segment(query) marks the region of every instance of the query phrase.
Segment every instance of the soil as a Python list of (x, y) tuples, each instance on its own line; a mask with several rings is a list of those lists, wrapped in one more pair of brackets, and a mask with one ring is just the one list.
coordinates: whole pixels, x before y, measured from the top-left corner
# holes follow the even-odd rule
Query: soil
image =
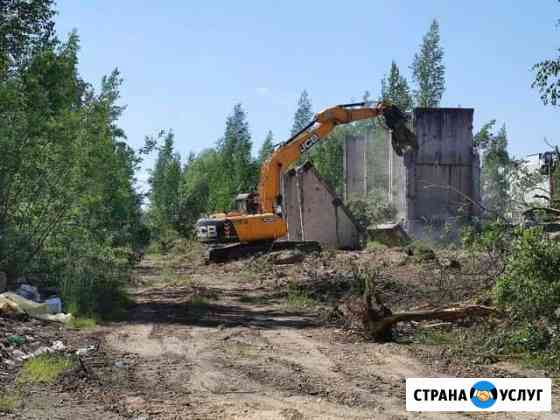
[[(163, 268), (159, 262), (147, 257), (137, 269), (137, 287), (131, 291), (135, 304), (130, 310), (126, 321), (110, 323), (85, 331), (69, 330), (55, 331), (69, 348), (81, 348), (93, 345), (94, 350), (81, 357), (81, 363), (52, 386), (35, 386), (25, 391), (25, 396), (14, 413), (6, 414), (4, 418), (43, 419), (292, 419), (441, 419), (460, 418), (529, 419), (560, 418), (557, 406), (552, 414), (468, 414), (407, 413), (404, 400), (406, 377), (482, 376), (544, 376), (540, 373), (505, 364), (479, 366), (451, 359), (437, 348), (408, 342), (378, 343), (368, 341), (358, 332), (327, 320), (325, 312), (313, 307), (298, 308), (288, 305), (284, 292), (285, 283), (301, 277), (318, 281), (306, 263), (290, 266), (267, 266), (266, 262), (257, 260), (207, 266), (185, 262)], [(415, 282), (420, 280), (397, 263), (406, 280), (386, 290), (392, 304), (404, 307), (403, 290), (417, 295), (407, 307), (422, 305), (425, 294)], [(315, 271), (338, 281), (332, 262), (314, 260)], [(345, 254), (345, 258), (370, 260), (357, 254)], [(164, 279), (164, 272), (175, 280)], [(324, 257), (337, 260), (340, 256)]]

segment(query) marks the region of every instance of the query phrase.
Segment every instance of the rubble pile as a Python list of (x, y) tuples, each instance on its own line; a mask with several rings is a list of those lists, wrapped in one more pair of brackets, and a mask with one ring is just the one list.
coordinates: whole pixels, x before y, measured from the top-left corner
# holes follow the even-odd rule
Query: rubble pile
[(25, 360), (39, 355), (44, 353), (55, 352), (61, 352), (68, 351), (62, 339), (62, 329), (59, 325), (26, 317), (25, 315), (11, 316), (0, 316), (0, 389), (4, 385), (11, 381)]

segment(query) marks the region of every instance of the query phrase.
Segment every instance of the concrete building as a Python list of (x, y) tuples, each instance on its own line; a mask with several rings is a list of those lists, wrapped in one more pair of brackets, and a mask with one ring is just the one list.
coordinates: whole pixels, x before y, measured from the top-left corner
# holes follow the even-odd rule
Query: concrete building
[(284, 206), (288, 228), (288, 240), (301, 241), (318, 241), (323, 247), (337, 249), (358, 249), (360, 245), (361, 233), (351, 214), (343, 203), (321, 178), (309, 162), (299, 167), (288, 171), (283, 178), (283, 188)]
[(400, 222), (411, 236), (418, 238), (439, 235), (445, 226), (457, 226), (460, 219), (479, 216), (480, 208), (476, 203), (480, 203), (480, 160), (477, 152), (473, 145), (472, 123), (474, 110), (463, 108), (417, 108), (414, 112), (413, 124), (419, 146), (418, 152), (399, 157), (392, 151), (389, 132), (381, 128), (373, 129), (364, 137), (348, 139), (345, 143), (344, 158), (345, 200), (367, 197), (372, 192), (384, 194), (397, 210), (397, 218), (392, 222)]

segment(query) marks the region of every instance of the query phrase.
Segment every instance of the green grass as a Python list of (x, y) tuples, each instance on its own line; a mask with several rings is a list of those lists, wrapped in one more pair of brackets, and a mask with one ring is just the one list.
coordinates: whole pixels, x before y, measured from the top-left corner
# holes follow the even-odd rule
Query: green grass
[(68, 323), (66, 325), (72, 328), (80, 330), (94, 328), (97, 324), (97, 322), (95, 318), (80, 317), (72, 317)]
[(309, 308), (314, 306), (318, 303), (306, 293), (303, 291), (295, 289), (289, 289), (287, 296), (287, 302), (288, 306), (296, 308)]
[(17, 384), (53, 384), (59, 376), (66, 370), (71, 368), (75, 365), (75, 360), (58, 354), (43, 354), (39, 356), (28, 360), (24, 364), (17, 378)]
[(454, 337), (451, 333), (443, 331), (432, 331), (424, 329), (417, 332), (415, 337), (418, 342), (422, 344), (431, 345), (439, 345), (452, 344), (456, 341), (456, 337)]
[(382, 251), (387, 250), (388, 247), (384, 244), (378, 241), (374, 240), (372, 241), (368, 241), (367, 243), (366, 250), (371, 251)]
[(0, 394), (0, 412), (9, 413), (13, 412), (17, 405), (19, 397), (15, 394), (11, 394), (5, 393), (4, 394)]

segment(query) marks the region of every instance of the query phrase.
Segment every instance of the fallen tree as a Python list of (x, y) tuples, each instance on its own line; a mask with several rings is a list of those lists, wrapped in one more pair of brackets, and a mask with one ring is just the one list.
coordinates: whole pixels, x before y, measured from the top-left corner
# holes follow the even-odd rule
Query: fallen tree
[(393, 339), (393, 327), (400, 322), (439, 320), (444, 321), (453, 321), (470, 317), (483, 317), (498, 313), (495, 309), (491, 307), (480, 305), (468, 304), (405, 312), (394, 313), (387, 307), (384, 304), (379, 293), (375, 289), (375, 283), (373, 279), (369, 278), (365, 280), (365, 289), (361, 300), (348, 301), (339, 308), (343, 315), (350, 318), (358, 319), (366, 333), (372, 338), (378, 341), (389, 341)]

